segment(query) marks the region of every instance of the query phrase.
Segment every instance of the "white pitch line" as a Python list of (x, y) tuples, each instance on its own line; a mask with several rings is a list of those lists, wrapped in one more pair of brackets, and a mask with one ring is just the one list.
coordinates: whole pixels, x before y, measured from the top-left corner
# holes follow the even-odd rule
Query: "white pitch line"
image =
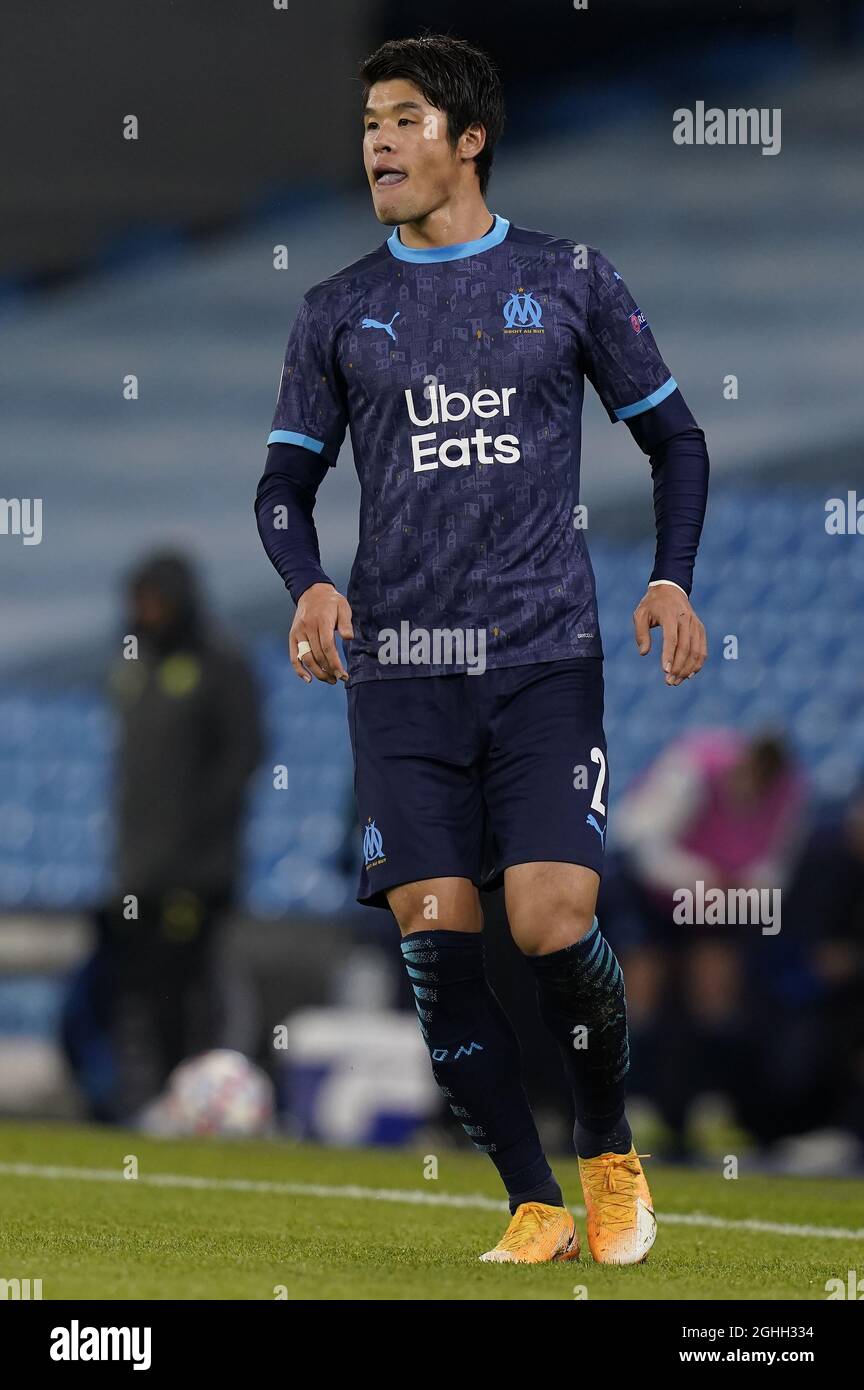
[[(483, 1210), (500, 1212), (507, 1210), (507, 1202), (478, 1194), (460, 1195), (398, 1189), (366, 1188), (357, 1185), (335, 1186), (262, 1180), (213, 1178), (161, 1173), (143, 1175), (131, 1180), (118, 1170), (0, 1162), (0, 1175), (66, 1181), (137, 1183), (154, 1187), (264, 1194), (356, 1201), (370, 1201), (426, 1206)], [(726, 1219), (699, 1212), (689, 1213), (660, 1212), (659, 1224), (699, 1227), (796, 1237), (853, 1240), (864, 1240), (864, 1230), (773, 1222), (751, 1219)], [(584, 1206), (570, 1206), (574, 1215), (585, 1216)]]

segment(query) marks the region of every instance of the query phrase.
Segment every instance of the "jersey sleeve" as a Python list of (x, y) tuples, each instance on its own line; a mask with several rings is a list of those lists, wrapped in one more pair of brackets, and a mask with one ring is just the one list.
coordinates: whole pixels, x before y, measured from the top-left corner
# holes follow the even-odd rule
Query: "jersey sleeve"
[(303, 298), (288, 341), (268, 445), (291, 444), (309, 449), (330, 465), (334, 466), (346, 431), (347, 415), (343, 383), (331, 341), (325, 341), (309, 301)]
[(677, 384), (663, 360), (646, 319), (620, 275), (605, 257), (596, 251), (591, 258), (582, 348), (585, 372), (598, 394), (612, 421), (628, 420), (651, 409), (677, 390)]

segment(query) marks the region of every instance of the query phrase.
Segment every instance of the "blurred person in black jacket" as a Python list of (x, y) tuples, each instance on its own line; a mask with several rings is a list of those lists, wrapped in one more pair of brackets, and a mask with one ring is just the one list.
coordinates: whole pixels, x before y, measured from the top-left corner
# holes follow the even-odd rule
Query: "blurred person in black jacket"
[(219, 1043), (219, 995), (213, 968), (220, 926), (233, 899), (239, 868), (242, 817), (247, 784), (262, 752), (257, 695), (251, 671), (241, 656), (209, 631), (194, 571), (184, 556), (166, 551), (147, 558), (128, 578), (128, 614), (123, 656), (110, 676), (120, 724), (117, 759), (116, 858), (116, 899), (102, 915), (102, 932), (111, 958), (118, 1068), (118, 1114), (129, 1114), (161, 1089), (174, 1066), (190, 1053)]
[(864, 1159), (864, 789), (861, 785), (843, 808), (817, 823), (803, 845), (788, 889), (784, 928), (784, 955), (761, 985), (772, 1008), (761, 1065), (750, 1072), (754, 1092), (745, 1122), (765, 1144), (785, 1135), (822, 1130), (841, 1130), (857, 1139)]

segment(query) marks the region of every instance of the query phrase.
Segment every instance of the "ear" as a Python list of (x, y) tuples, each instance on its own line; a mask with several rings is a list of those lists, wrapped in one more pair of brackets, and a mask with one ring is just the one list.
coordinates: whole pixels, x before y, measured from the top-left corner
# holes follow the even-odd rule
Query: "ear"
[(478, 122), (467, 127), (460, 137), (457, 147), (457, 152), (461, 157), (473, 159), (483, 150), (486, 142), (486, 131), (484, 126)]

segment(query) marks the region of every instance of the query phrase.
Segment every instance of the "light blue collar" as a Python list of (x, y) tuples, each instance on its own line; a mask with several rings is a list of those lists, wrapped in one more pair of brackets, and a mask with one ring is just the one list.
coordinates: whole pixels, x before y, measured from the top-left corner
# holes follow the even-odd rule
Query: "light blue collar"
[(386, 243), (392, 255), (398, 259), (414, 263), (444, 262), (462, 259), (480, 254), (500, 244), (506, 236), (510, 227), (509, 221), (495, 214), (495, 225), (485, 236), (469, 242), (425, 249), (419, 249), (405, 246), (399, 238), (399, 230), (397, 226)]

